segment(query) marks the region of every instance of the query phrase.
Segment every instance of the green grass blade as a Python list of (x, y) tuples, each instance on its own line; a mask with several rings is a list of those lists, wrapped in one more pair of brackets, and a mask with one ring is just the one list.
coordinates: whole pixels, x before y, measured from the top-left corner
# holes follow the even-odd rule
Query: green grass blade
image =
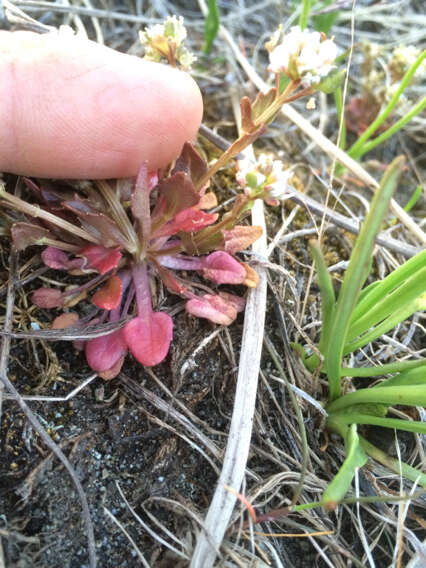
[(357, 305), (351, 317), (351, 323), (360, 318), (374, 306), (382, 298), (404, 282), (408, 278), (426, 266), (426, 250), (423, 250), (393, 271), (382, 281), (372, 283), (361, 292)]
[(426, 107), (426, 97), (425, 97), (417, 103), (411, 110), (396, 122), (384, 132), (372, 140), (366, 143), (361, 149), (358, 153), (357, 158), (359, 158), (376, 147), (381, 144), (394, 135), (400, 130), (418, 114), (420, 114)]
[(418, 482), (421, 486), (426, 487), (426, 474), (423, 473), (403, 462), (389, 456), (384, 452), (369, 442), (361, 436), (359, 436), (360, 442), (361, 445), (368, 455), (392, 471), (399, 475), (401, 473), (405, 478), (410, 480), (413, 482)]
[[(353, 368), (343, 367), (341, 370), (341, 375), (347, 377), (373, 377), (393, 373), (400, 373), (401, 376), (405, 374), (405, 370), (408, 374), (410, 370), (424, 367), (424, 372), (426, 372), (426, 362), (423, 358), (418, 360), (399, 361), (383, 365), (371, 367)], [(393, 377), (385, 381), (376, 386), (382, 386), (389, 381), (397, 378), (398, 377)], [(402, 380), (401, 384), (406, 384)], [(408, 380), (407, 384), (411, 384)], [(395, 384), (400, 384), (397, 381)]]
[(347, 340), (349, 342), (361, 335), (399, 309), (401, 310), (409, 305), (416, 305), (415, 300), (419, 298), (422, 294), (426, 292), (426, 266), (418, 271), (406, 280), (400, 286), (396, 288), (390, 293), (381, 297), (370, 309), (357, 319), (351, 318), (351, 323), (348, 331)]
[(378, 388), (394, 386), (400, 386), (417, 385), (422, 384), (426, 386), (426, 362), (424, 359), (419, 361), (421, 364), (414, 368), (407, 369), (407, 370), (399, 373), (393, 377), (390, 378), (371, 388)]
[(327, 346), (326, 362), (330, 389), (330, 399), (333, 400), (339, 396), (341, 391), (340, 378), (341, 360), (351, 317), (357, 301), (359, 294), (367, 276), (366, 272), (371, 260), (375, 237), (379, 230), (384, 218), (404, 164), (404, 159), (401, 155), (389, 165), (372, 200), (370, 209), (362, 226), (351, 256), (348, 268), (345, 274), (334, 315), (330, 333), (330, 339)]
[(355, 351), (381, 336), (401, 322), (405, 320), (417, 311), (425, 308), (426, 300), (426, 296), (424, 293), (423, 295), (414, 300), (410, 304), (406, 305), (392, 313), (382, 322), (356, 340), (345, 344), (343, 351), (344, 355)]
[(342, 87), (338, 87), (333, 93), (335, 102), (338, 120), (339, 125), (339, 129), (341, 129), (341, 133), (339, 143), (339, 148), (344, 150), (346, 146), (346, 124), (344, 115), (343, 92)]
[(344, 410), (346, 408), (360, 404), (376, 404), (378, 403), (390, 405), (401, 405), (426, 406), (426, 383), (406, 386), (389, 386), (385, 388), (373, 388), (361, 389), (357, 391), (349, 393), (333, 401), (326, 406), (326, 410), (329, 414)]
[(326, 489), (323, 494), (322, 501), (325, 507), (330, 510), (334, 509), (337, 504), (343, 499), (350, 487), (355, 474), (356, 470), (364, 465), (367, 461), (367, 456), (360, 443), (356, 428), (356, 424), (353, 424), (348, 430), (345, 439), (346, 457), (338, 472)]
[(204, 53), (210, 52), (213, 42), (218, 32), (220, 23), (220, 16), (216, 1), (217, 0), (207, 0), (208, 12), (205, 21), (204, 29), (204, 33), (205, 43), (203, 49)]
[(330, 327), (333, 317), (335, 306), (335, 297), (333, 285), (331, 277), (329, 273), (318, 241), (311, 241), (309, 244), (310, 251), (314, 260), (315, 267), (316, 267), (318, 283), (320, 289), (321, 299), (322, 324), (321, 331), (321, 337), (318, 348), (322, 352), (323, 347), (329, 343), (329, 337)]
[[(403, 206), (404, 211), (409, 212), (414, 206), (422, 195), (423, 193), (423, 187), (424, 186), (421, 185), (417, 186), (409, 200), (404, 207)], [(389, 221), (389, 225), (393, 225), (397, 223), (397, 218), (395, 217)]]
[(426, 422), (404, 420), (400, 419), (385, 418), (359, 412), (352, 412), (350, 413), (339, 413), (333, 414), (332, 419), (337, 420), (342, 424), (358, 424), (373, 425), (422, 434), (426, 434)]

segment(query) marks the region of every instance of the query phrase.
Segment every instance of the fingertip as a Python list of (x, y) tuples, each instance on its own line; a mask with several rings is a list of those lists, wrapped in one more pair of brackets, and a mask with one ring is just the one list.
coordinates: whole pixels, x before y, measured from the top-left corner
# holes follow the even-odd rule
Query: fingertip
[(71, 178), (91, 178), (124, 177), (136, 175), (142, 161), (147, 161), (151, 169), (165, 166), (178, 155), (185, 141), (194, 140), (202, 118), (202, 99), (197, 84), (188, 74), (160, 64), (146, 62), (137, 57), (119, 53), (101, 45), (74, 37), (61, 38), (50, 34), (39, 36), (26, 31), (18, 33), (4, 32), (0, 36), (0, 53), (8, 55), (2, 59), (5, 73), (0, 75), (0, 118), (4, 127), (0, 150), (0, 168), (5, 171), (42, 177)]

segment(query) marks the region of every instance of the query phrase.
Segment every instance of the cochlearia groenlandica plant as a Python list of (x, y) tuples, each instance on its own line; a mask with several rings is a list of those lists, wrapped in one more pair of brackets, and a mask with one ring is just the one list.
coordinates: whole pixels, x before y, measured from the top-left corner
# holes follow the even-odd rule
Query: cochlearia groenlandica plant
[[(142, 164), (135, 181), (82, 183), (78, 190), (27, 179), (26, 184), (31, 196), (29, 202), (9, 193), (0, 183), (0, 203), (25, 217), (12, 219), (11, 234), (15, 246), (19, 251), (33, 245), (43, 246), (42, 261), (48, 268), (77, 277), (88, 276), (88, 281), (64, 288), (42, 287), (32, 293), (32, 302), (40, 308), (66, 310), (53, 321), (52, 327), (85, 329), (89, 326), (108, 327), (108, 333), (77, 343), (84, 349), (89, 366), (105, 379), (111, 379), (118, 374), (128, 351), (144, 366), (158, 365), (166, 357), (173, 335), (173, 323), (170, 315), (156, 309), (154, 280), (161, 280), (168, 291), (185, 299), (185, 309), (189, 314), (228, 326), (244, 308), (244, 298), (217, 288), (221, 284), (256, 287), (258, 279), (256, 271), (248, 264), (237, 259), (235, 255), (250, 246), (261, 235), (261, 228), (241, 223), (258, 197), (273, 205), (285, 196), (290, 175), (279, 162), (263, 155), (256, 164), (240, 159), (237, 180), (243, 188), (234, 201), (232, 208), (221, 215), (210, 210), (217, 206), (216, 196), (209, 188), (211, 177), (263, 133), (283, 104), (328, 88), (336, 82), (336, 70), (333, 64), (336, 54), (335, 43), (316, 32), (310, 33), (295, 26), (285, 37), (280, 29), (266, 46), (271, 55), (269, 71), (275, 75), (275, 86), (265, 93), (260, 93), (252, 104), (246, 96), (241, 100), (242, 132), (238, 139), (214, 162), (207, 164), (192, 144), (186, 143), (177, 159), (163, 171), (149, 171), (147, 164)], [(183, 45), (186, 34), (181, 18), (171, 17), (163, 25), (157, 25), (141, 34), (147, 58), (157, 60), (166, 59), (172, 65), (188, 69), (194, 58)], [(92, 315), (82, 317), (68, 310), (93, 292), (91, 302), (96, 309)], [(200, 281), (199, 276), (215, 285), (214, 290)]]

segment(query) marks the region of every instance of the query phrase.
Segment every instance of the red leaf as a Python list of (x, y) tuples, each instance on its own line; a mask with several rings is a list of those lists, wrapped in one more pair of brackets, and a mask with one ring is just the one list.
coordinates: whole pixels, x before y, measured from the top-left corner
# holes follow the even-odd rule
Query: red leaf
[(235, 319), (237, 315), (237, 310), (234, 303), (229, 301), (218, 295), (214, 295), (206, 294), (205, 296), (193, 298), (186, 303), (185, 308), (187, 312), (195, 316), (208, 319), (215, 323), (223, 325), (230, 325)]
[(174, 166), (173, 173), (180, 171), (185, 172), (192, 180), (195, 185), (203, 176), (206, 172), (208, 168), (206, 161), (200, 156), (191, 143), (186, 142), (183, 147), (182, 151)]
[(98, 307), (103, 309), (110, 310), (117, 308), (120, 303), (122, 295), (122, 281), (120, 277), (116, 275), (112, 275), (108, 280), (105, 285), (94, 294), (92, 298), (92, 302)]
[(146, 366), (153, 366), (159, 364), (166, 356), (168, 352), (173, 333), (173, 323), (170, 316), (162, 312), (152, 312), (149, 317), (149, 321), (140, 316), (135, 318), (128, 322), (124, 328), (123, 332), (127, 345), (135, 358), (142, 364)]
[(64, 304), (64, 298), (62, 292), (59, 290), (51, 288), (42, 287), (34, 291), (31, 297), (31, 301), (36, 305), (41, 308), (45, 308), (49, 309), (51, 308), (62, 307)]
[(66, 312), (55, 318), (51, 326), (51, 329), (63, 329), (74, 326), (79, 321), (79, 317), (77, 313), (73, 312)]
[(225, 243), (225, 251), (231, 255), (246, 249), (258, 239), (262, 234), (262, 228), (259, 226), (235, 226), (233, 229), (224, 231)]
[(188, 175), (182, 172), (178, 172), (160, 181), (159, 186), (159, 199), (152, 215), (153, 225), (155, 228), (155, 223), (158, 219), (162, 223), (166, 222), (172, 219), (180, 212), (199, 203), (200, 199), (200, 195), (195, 190), (192, 182)]
[(88, 260), (90, 267), (96, 269), (100, 274), (104, 274), (117, 267), (122, 256), (118, 248), (113, 249), (104, 247), (100, 245), (90, 245), (84, 249), (79, 253)]
[(120, 329), (108, 335), (99, 337), (98, 337), (87, 342), (85, 348), (86, 359), (90, 367), (97, 372), (105, 372), (111, 370), (126, 353), (127, 352), (127, 348), (122, 329)]
[(169, 270), (154, 260), (156, 269), (158, 273), (164, 284), (170, 292), (181, 295), (185, 294), (186, 290), (186, 287), (180, 284)]
[(75, 258), (70, 260), (68, 255), (63, 251), (55, 247), (49, 246), (40, 254), (45, 265), (51, 268), (59, 270), (69, 270), (82, 269), (85, 264), (85, 260), (80, 258)]
[(177, 214), (172, 220), (157, 231), (153, 236), (154, 238), (173, 235), (180, 231), (185, 232), (195, 232), (214, 223), (218, 219), (218, 214), (214, 214), (206, 213), (195, 208), (189, 208)]
[(52, 233), (47, 229), (37, 224), (22, 222), (17, 222), (12, 225), (11, 229), (11, 233), (14, 245), (18, 251), (22, 251), (27, 247), (31, 245), (42, 245), (46, 238), (52, 238)]
[(243, 283), (246, 277), (246, 270), (239, 262), (226, 252), (222, 251), (217, 251), (207, 256), (204, 260), (204, 267), (202, 271), (203, 276), (219, 284), (238, 284)]

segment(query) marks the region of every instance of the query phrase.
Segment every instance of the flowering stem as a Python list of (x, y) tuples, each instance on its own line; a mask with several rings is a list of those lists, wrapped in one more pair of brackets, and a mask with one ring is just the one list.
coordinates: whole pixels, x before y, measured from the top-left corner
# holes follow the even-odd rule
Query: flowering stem
[[(288, 96), (300, 85), (300, 80), (292, 80), (287, 86), (282, 94), (280, 94), (270, 106), (254, 121), (255, 127), (259, 128), (276, 115), (284, 103), (290, 102), (313, 92), (311, 87), (304, 89), (297, 94), (291, 97)], [(242, 151), (247, 146), (253, 142), (253, 138), (247, 135), (247, 133), (243, 133), (219, 158), (208, 170), (197, 183), (196, 188), (197, 190), (201, 189), (210, 178), (223, 166), (238, 153)]]
[(239, 143), (243, 141), (245, 135), (242, 135), (229, 147), (207, 171), (199, 180), (195, 187), (196, 190), (200, 190), (215, 173), (230, 160), (243, 149), (244, 149), (245, 145), (242, 148)]
[(132, 265), (132, 277), (135, 288), (136, 296), (136, 300), (138, 311), (138, 316), (141, 317), (148, 326), (150, 325), (152, 312), (153, 312), (152, 307), (150, 285), (146, 262), (142, 262), (140, 263), (136, 263)]

